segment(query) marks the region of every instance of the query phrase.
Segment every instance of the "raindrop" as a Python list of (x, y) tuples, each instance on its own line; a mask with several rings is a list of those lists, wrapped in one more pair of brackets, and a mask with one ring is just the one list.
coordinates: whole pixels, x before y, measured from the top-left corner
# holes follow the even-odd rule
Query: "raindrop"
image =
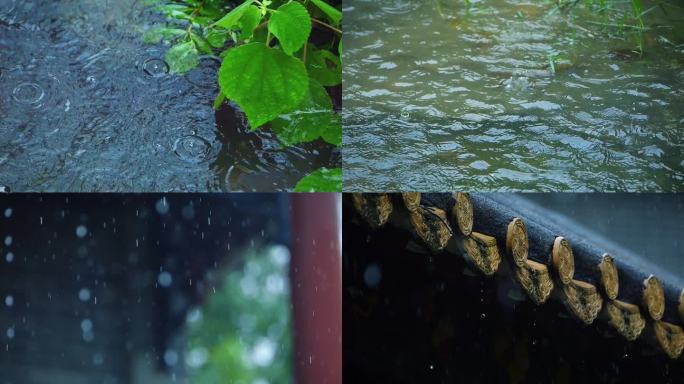
[(183, 207), (181, 213), (182, 217), (187, 220), (191, 220), (194, 218), (195, 214), (195, 213), (194, 209), (192, 205), (187, 205)]
[(174, 366), (177, 364), (178, 360), (178, 353), (174, 350), (166, 350), (164, 354), (164, 362), (165, 362), (167, 366)]
[(12, 244), (13, 240), (12, 236), (8, 236), (10, 235), (6, 236), (4, 240), (4, 244), (7, 246), (10, 246)]
[(156, 210), (160, 215), (164, 215), (168, 213), (169, 211), (169, 206), (167, 202), (165, 197), (161, 198), (163, 199), (158, 200), (155, 206)]
[(202, 366), (208, 361), (209, 354), (206, 348), (202, 347), (196, 347), (189, 352), (186, 357), (186, 364), (193, 368), (197, 368)]
[(80, 325), (82, 330), (84, 333), (92, 331), (93, 325), (92, 321), (89, 319), (87, 318), (82, 320)]
[(171, 274), (165, 271), (162, 271), (158, 276), (158, 282), (162, 287), (166, 287), (170, 286), (172, 282), (172, 278)]
[(368, 287), (373, 288), (377, 287), (381, 280), (381, 270), (377, 264), (369, 264), (364, 272), (364, 281)]
[(15, 332), (14, 327), (9, 327), (6, 332), (6, 334), (9, 339), (13, 339), (15, 335)]
[(93, 364), (96, 365), (102, 365), (104, 362), (104, 356), (100, 353), (96, 353), (93, 357)]
[(205, 139), (199, 136), (193, 135), (188, 135), (177, 139), (173, 146), (173, 150), (176, 156), (183, 161), (189, 163), (199, 163), (205, 160), (209, 155), (211, 148), (211, 144)]
[(14, 259), (14, 254), (12, 252), (8, 252), (5, 257), (6, 261), (9, 263), (11, 263)]
[(22, 83), (15, 87), (13, 91), (13, 97), (16, 102), (26, 105), (39, 106), (39, 103), (43, 100), (45, 96), (45, 92), (41, 86), (37, 84), (33, 83)]
[(86, 227), (82, 225), (79, 225), (76, 229), (76, 233), (77, 237), (82, 238), (84, 238), (87, 234), (88, 231)]
[(86, 288), (82, 288), (79, 292), (78, 295), (79, 299), (84, 302), (88, 301), (90, 299), (91, 295), (91, 294), (90, 290)]
[(13, 296), (9, 295), (5, 297), (5, 305), (9, 307), (12, 307), (14, 303), (14, 299)]
[(252, 351), (251, 355), (251, 359), (253, 363), (259, 366), (267, 366), (271, 364), (275, 355), (276, 347), (275, 343), (269, 339), (263, 338), (257, 342)]
[(87, 331), (89, 332), (83, 332), (82, 337), (85, 342), (90, 342), (94, 340), (94, 333), (91, 331)]
[(144, 61), (142, 67), (143, 72), (147, 75), (151, 77), (161, 77), (169, 72), (169, 65), (163, 60), (159, 58), (151, 58)]
[(13, 211), (12, 208), (6, 208), (4, 212), (5, 219), (6, 218), (12, 217), (11, 216)]

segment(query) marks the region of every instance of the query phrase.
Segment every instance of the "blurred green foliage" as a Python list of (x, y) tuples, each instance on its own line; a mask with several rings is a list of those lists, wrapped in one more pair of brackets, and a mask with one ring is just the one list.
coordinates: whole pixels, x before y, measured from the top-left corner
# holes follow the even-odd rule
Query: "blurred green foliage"
[(293, 383), (291, 304), (288, 273), (289, 253), (284, 246), (272, 246), (264, 249), (247, 251), (244, 262), (240, 269), (225, 271), (221, 285), (208, 290), (208, 297), (203, 306), (190, 312), (187, 320), (188, 346), (185, 353), (190, 382), (198, 384), (221, 383), (249, 384), (258, 383)]

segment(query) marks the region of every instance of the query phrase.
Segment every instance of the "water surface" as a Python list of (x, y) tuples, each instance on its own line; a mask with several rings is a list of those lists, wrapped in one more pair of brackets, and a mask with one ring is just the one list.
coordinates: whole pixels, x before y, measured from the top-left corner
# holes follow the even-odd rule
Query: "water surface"
[[(345, 189), (350, 191), (371, 190), (530, 190), (671, 191), (684, 189), (684, 9), (674, 4), (652, 10), (646, 16), (647, 32), (620, 34), (617, 29), (592, 23), (617, 23), (616, 17), (577, 6), (569, 12), (553, 12), (553, 2), (530, 2), (510, 0), (475, 1), (467, 8), (463, 1), (353, 0), (345, 1), (344, 136)], [(558, 57), (552, 72), (548, 56)], [(641, 43), (643, 55), (634, 52)], [(654, 5), (646, 1), (644, 11)]]
[(329, 146), (319, 143), (284, 149), (270, 131), (248, 132), (244, 115), (233, 106), (226, 105), (217, 113), (210, 107), (217, 92), (216, 73), (219, 63), (216, 57), (204, 57), (199, 67), (184, 76), (170, 74), (163, 58), (167, 47), (146, 45), (141, 41), (144, 30), (162, 19), (139, 0), (109, 1), (85, 0), (39, 1), (0, 0), (0, 187), (14, 191), (164, 191), (279, 190), (292, 188), (302, 176), (322, 166), (333, 167), (339, 163), (339, 155)]

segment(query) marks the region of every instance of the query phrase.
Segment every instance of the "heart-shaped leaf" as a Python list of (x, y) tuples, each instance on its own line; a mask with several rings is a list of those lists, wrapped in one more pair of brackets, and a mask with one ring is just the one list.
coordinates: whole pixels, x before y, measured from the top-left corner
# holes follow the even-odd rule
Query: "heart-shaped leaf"
[(253, 130), (283, 113), (295, 110), (307, 94), (308, 86), (308, 76), (303, 63), (298, 59), (287, 55), (278, 49), (272, 49), (262, 43), (254, 42), (229, 50), (224, 57), (219, 73), (219, 84), (222, 92), (227, 98), (236, 102), (244, 111)]

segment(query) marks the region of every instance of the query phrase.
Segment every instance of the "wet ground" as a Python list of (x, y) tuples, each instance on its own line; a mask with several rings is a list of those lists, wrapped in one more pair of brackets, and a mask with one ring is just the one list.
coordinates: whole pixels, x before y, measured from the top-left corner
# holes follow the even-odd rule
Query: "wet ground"
[(167, 47), (147, 45), (142, 42), (142, 32), (160, 18), (137, 0), (106, 1), (89, 0), (41, 1), (0, 0), (0, 189), (15, 191), (164, 191), (279, 190), (292, 188), (301, 177), (322, 166), (339, 166), (339, 155), (330, 146), (320, 143), (284, 148), (268, 130), (251, 133), (246, 128), (246, 120), (240, 111), (227, 104), (217, 113), (210, 107), (217, 92), (216, 72), (220, 63), (216, 58), (203, 57), (200, 67), (183, 76), (168, 74), (168, 67), (163, 58)]
[[(647, 31), (620, 35), (618, 29), (595, 23), (618, 23), (617, 13), (594, 12), (580, 4), (567, 12), (552, 12), (554, 3), (505, 0), (464, 2), (453, 0), (388, 0), (384, 1), (352, 0), (345, 2), (344, 142), (345, 191), (423, 190), (438, 191), (453, 189), (486, 190), (602, 190), (671, 191), (684, 189), (684, 60), (684, 8), (673, 2), (650, 10), (645, 17)], [(643, 55), (633, 52), (641, 42)], [(644, 1), (644, 12), (654, 4)], [(548, 58), (555, 57), (553, 72)]]

